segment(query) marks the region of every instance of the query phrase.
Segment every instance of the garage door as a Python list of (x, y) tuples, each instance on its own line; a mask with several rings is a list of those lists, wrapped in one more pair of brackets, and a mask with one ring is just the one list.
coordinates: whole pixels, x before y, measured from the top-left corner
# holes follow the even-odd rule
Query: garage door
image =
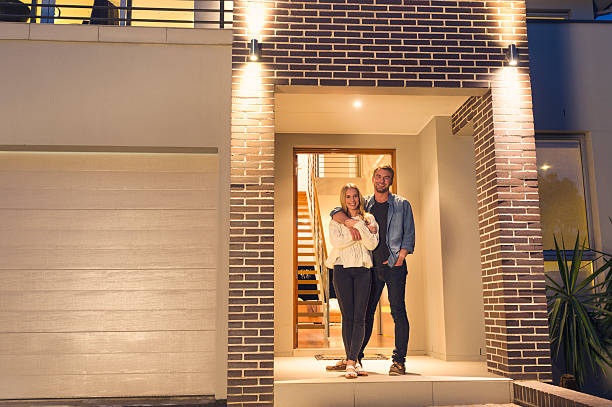
[(217, 220), (217, 156), (213, 154), (55, 153), (0, 152), (0, 398), (31, 398), (213, 394)]

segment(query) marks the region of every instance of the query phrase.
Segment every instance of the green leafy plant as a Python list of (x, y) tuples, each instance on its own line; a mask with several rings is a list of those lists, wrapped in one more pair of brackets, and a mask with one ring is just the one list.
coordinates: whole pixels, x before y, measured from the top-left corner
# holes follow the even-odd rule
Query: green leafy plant
[(555, 236), (555, 247), (560, 276), (560, 282), (546, 275), (548, 281), (547, 288), (549, 294), (547, 299), (551, 345), (554, 354), (558, 358), (561, 352), (565, 362), (565, 372), (574, 375), (579, 387), (583, 384), (587, 373), (591, 371), (600, 372), (607, 366), (612, 367), (612, 355), (610, 348), (612, 341), (610, 330), (612, 323), (612, 256), (600, 252), (601, 266), (589, 274), (581, 271), (582, 258), (585, 249), (584, 240), (582, 244), (577, 234), (571, 261), (566, 258), (565, 244), (561, 251)]

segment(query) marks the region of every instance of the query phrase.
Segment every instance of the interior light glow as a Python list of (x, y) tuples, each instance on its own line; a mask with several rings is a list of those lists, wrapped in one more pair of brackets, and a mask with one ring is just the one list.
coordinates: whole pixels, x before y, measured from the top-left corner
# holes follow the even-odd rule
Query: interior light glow
[(551, 168), (551, 166), (547, 164), (543, 164), (540, 168), (541, 170), (545, 171)]
[(360, 109), (362, 106), (362, 101), (358, 99), (353, 102), (353, 107), (356, 109)]

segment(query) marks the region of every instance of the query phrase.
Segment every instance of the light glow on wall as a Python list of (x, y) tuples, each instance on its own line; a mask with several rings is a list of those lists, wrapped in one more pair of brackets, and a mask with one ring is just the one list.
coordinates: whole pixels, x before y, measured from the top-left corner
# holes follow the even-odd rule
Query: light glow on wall
[(244, 65), (244, 70), (241, 78), (239, 90), (239, 97), (254, 98), (261, 97), (263, 92), (262, 73), (262, 65), (258, 63), (248, 63)]
[(520, 75), (518, 70), (514, 67), (510, 66), (504, 66), (500, 72), (500, 82), (497, 87), (497, 93), (500, 103), (497, 105), (503, 108), (503, 115), (513, 116), (512, 121), (520, 121), (522, 113), (521, 108), (521, 100), (523, 93), (521, 87)]
[(265, 5), (263, 1), (249, 1), (247, 7), (247, 18), (248, 32), (249, 38), (253, 39), (262, 40), (262, 32), (264, 27), (265, 17)]

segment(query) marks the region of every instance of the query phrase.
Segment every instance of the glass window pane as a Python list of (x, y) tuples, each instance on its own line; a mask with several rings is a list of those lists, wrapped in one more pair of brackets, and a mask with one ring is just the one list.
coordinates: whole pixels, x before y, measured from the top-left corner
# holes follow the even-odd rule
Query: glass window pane
[(554, 243), (553, 236), (557, 237), (559, 244), (562, 235), (565, 241), (566, 249), (571, 250), (578, 231), (582, 240), (587, 237), (586, 244), (589, 245), (587, 225), (586, 203), (585, 198), (583, 168), (579, 140), (538, 140), (536, 144), (543, 241), (543, 250), (554, 250)]

